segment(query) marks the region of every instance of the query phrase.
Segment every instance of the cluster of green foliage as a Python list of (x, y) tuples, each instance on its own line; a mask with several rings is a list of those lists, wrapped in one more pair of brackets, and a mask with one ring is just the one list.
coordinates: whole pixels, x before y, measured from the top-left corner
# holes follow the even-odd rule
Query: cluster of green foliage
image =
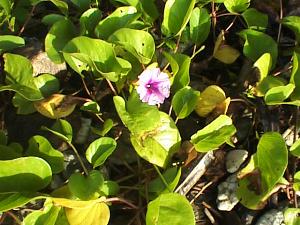
[[(0, 212), (4, 212), (24, 205), (34, 200), (45, 199), (43, 210), (34, 211), (26, 216), (23, 224), (30, 225), (48, 224), (71, 225), (79, 224), (94, 225), (107, 225), (110, 217), (109, 207), (114, 196), (118, 195), (119, 187), (117, 182), (108, 179), (101, 173), (101, 168), (117, 147), (117, 141), (108, 135), (115, 123), (110, 119), (105, 120), (102, 131), (97, 131), (99, 138), (88, 144), (83, 160), (74, 145), (72, 126), (65, 118), (75, 110), (77, 102), (69, 96), (62, 94), (59, 79), (53, 74), (41, 74), (33, 77), (33, 68), (29, 59), (11, 51), (25, 45), (23, 33), (32, 9), (44, 4), (52, 4), (57, 9), (55, 13), (44, 15), (40, 22), (49, 29), (44, 41), (46, 54), (56, 64), (66, 63), (75, 76), (80, 76), (82, 80), (91, 79), (96, 83), (107, 82), (115, 95), (112, 100), (117, 114), (130, 134), (130, 141), (138, 156), (154, 166), (160, 175), (149, 183), (148, 193), (143, 193), (149, 197), (146, 218), (146, 225), (195, 224), (193, 209), (186, 198), (174, 192), (181, 176), (181, 168), (172, 166), (172, 156), (179, 150), (181, 143), (181, 135), (176, 125), (178, 121), (186, 119), (195, 110), (201, 116), (205, 117), (222, 104), (228, 107), (230, 101), (219, 86), (209, 88), (201, 93), (190, 85), (190, 66), (193, 60), (204, 48), (203, 44), (215, 30), (215, 21), (219, 8), (226, 9), (229, 17), (239, 17), (246, 26), (235, 34), (243, 42), (242, 53), (225, 42), (226, 32), (221, 32), (216, 40), (212, 57), (225, 65), (234, 63), (240, 56), (248, 59), (258, 71), (259, 79), (254, 85), (248, 88), (247, 93), (251, 98), (263, 98), (266, 105), (289, 105), (300, 106), (300, 69), (298, 64), (300, 55), (297, 51), (300, 40), (300, 17), (294, 16), (284, 17), (280, 22), (295, 33), (295, 46), (292, 58), (292, 71), (288, 77), (274, 76), (269, 73), (277, 67), (278, 43), (265, 32), (268, 25), (268, 16), (250, 7), (250, 0), (167, 0), (161, 11), (154, 0), (112, 0), (110, 3), (114, 10), (109, 14), (101, 10), (102, 1), (84, 0), (28, 0), (24, 1), (2, 0), (0, 4), (1, 12), (1, 23), (0, 48), (3, 60), (3, 81), (0, 85), (0, 92), (9, 91), (13, 94), (11, 102), (19, 114), (29, 114), (37, 112), (56, 121), (52, 127), (41, 127), (63, 141), (76, 153), (84, 174), (74, 171), (66, 184), (50, 193), (43, 190), (50, 185), (53, 175), (61, 173), (64, 169), (64, 155), (53, 147), (45, 137), (36, 135), (29, 139), (27, 150), (17, 143), (9, 143), (4, 131), (0, 132)], [(288, 149), (282, 136), (277, 132), (267, 132), (260, 137), (256, 152), (248, 164), (240, 173), (239, 187), (237, 193), (243, 205), (251, 209), (260, 209), (279, 184), (290, 185), (283, 177), (288, 164), (288, 153), (300, 158), (300, 141), (296, 142)], [(175, 121), (162, 108), (141, 102), (135, 88), (135, 81), (146, 66), (158, 66), (170, 68), (171, 91), (170, 104), (176, 117)], [(233, 122), (224, 109), (213, 120), (190, 137), (190, 141), (198, 152), (206, 152), (218, 149), (225, 144), (233, 145), (232, 138), (237, 132)], [(101, 109), (94, 94), (90, 94), (80, 109), (96, 116), (101, 116)], [(289, 208), (286, 212), (286, 224), (299, 224), (298, 209)], [(254, 177), (260, 180), (259, 190), (254, 191), (248, 188)], [(300, 189), (300, 174), (295, 173), (293, 187), (296, 192)], [(185, 54), (180, 48), (193, 48), (192, 56)], [(76, 14), (70, 14), (70, 8), (75, 9)], [(88, 162), (91, 170), (87, 169), (84, 161)], [(63, 104), (70, 97), (71, 103)], [(164, 169), (162, 175), (159, 168)]]

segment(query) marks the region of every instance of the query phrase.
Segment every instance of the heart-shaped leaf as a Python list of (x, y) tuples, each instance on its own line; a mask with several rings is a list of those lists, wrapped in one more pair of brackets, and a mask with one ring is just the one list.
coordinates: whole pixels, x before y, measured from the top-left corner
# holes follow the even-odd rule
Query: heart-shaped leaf
[(146, 64), (150, 63), (154, 54), (155, 50), (155, 45), (153, 37), (148, 32), (140, 30), (136, 30), (127, 28), (121, 28), (112, 34), (109, 38), (109, 40), (122, 46), (123, 46), (125, 50), (126, 50), (136, 57), (142, 64)]
[(221, 146), (222, 144), (226, 143), (231, 144), (230, 138), (233, 136), (236, 131), (236, 129), (232, 123), (232, 122), (231, 118), (225, 115), (221, 115), (205, 127), (199, 131), (191, 137), (191, 141), (194, 145), (196, 150), (200, 152), (207, 152), (211, 150), (214, 150)]
[(197, 101), (200, 95), (200, 92), (195, 90), (188, 86), (177, 91), (172, 100), (172, 105), (178, 119), (182, 119), (188, 116), (194, 109), (197, 103)]
[(99, 166), (103, 164), (106, 160), (113, 152), (115, 149), (117, 145), (116, 141), (112, 138), (108, 137), (104, 137), (100, 138), (91, 143), (87, 149), (86, 153), (86, 157), (88, 161), (92, 164), (94, 168)]
[(211, 19), (207, 9), (203, 8), (195, 7), (192, 12), (189, 23), (190, 25), (190, 37), (193, 42), (198, 45), (202, 44), (207, 38), (209, 34), (210, 30), (211, 23)]
[(182, 224), (189, 225), (195, 225), (195, 218), (192, 206), (190, 204), (187, 199), (183, 196), (175, 193), (170, 193), (166, 194), (163, 194), (154, 200), (149, 203), (146, 216), (146, 225), (184, 225)]
[(69, 181), (68, 186), (72, 194), (78, 198), (82, 200), (89, 200), (98, 198), (100, 194), (99, 193), (103, 184), (104, 180), (103, 175), (98, 171), (95, 170), (91, 171), (87, 177), (79, 173), (73, 173), (69, 179)]
[(256, 210), (262, 208), (267, 198), (271, 195), (274, 188), (277, 183), (282, 177), (287, 166), (288, 160), (288, 154), (286, 146), (281, 134), (274, 132), (268, 132), (263, 134), (258, 143), (257, 152), (253, 155), (252, 159), (248, 165), (241, 172), (238, 190), (237, 189), (237, 194), (241, 199), (241, 203), (248, 208)]

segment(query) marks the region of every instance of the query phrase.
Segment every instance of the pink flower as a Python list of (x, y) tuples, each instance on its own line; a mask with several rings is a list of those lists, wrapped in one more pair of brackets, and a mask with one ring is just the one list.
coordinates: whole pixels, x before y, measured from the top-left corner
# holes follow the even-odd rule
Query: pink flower
[(163, 72), (161, 72), (159, 68), (151, 68), (145, 70), (140, 74), (138, 78), (139, 78), (137, 90), (138, 93), (142, 102), (146, 102), (150, 105), (154, 105), (163, 103), (165, 99), (169, 97), (170, 93), (170, 86), (171, 86), (169, 78), (167, 74)]

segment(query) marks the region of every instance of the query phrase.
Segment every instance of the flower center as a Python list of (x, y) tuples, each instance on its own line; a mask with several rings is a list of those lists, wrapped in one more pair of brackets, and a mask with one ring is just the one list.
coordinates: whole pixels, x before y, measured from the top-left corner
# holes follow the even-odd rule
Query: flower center
[(150, 89), (151, 88), (151, 84), (148, 84), (147, 83), (146, 88)]

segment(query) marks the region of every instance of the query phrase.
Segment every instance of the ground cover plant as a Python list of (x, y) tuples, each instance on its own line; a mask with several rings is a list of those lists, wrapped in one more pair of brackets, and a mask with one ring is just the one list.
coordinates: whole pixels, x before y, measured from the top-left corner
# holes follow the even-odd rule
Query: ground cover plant
[(299, 124), (300, 88), (300, 5), (299, 1), (265, 0), (28, 0), (0, 0), (0, 51), (1, 55), (0, 98), (0, 224), (49, 225), (123, 225), (127, 224), (170, 225), (218, 224), (223, 225), (278, 224), (295, 225), (300, 224), (298, 201), (300, 186), (299, 160), (300, 154)]

